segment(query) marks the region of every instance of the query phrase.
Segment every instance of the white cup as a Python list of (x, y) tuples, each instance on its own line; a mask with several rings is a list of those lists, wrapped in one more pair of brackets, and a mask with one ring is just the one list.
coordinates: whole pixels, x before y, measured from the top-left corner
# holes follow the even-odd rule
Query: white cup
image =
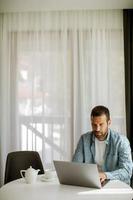
[(49, 170), (51, 169), (47, 170), (46, 169), (44, 176), (46, 179), (52, 179), (56, 177), (56, 171), (54, 170)]

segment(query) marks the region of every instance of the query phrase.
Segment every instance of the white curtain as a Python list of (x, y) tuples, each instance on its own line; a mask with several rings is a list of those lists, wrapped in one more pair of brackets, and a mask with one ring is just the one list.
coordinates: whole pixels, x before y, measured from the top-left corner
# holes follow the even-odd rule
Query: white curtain
[(109, 107), (112, 119), (112, 128), (126, 134), (125, 131), (124, 72), (123, 45), (123, 22), (121, 10), (101, 10), (99, 11), (66, 11), (18, 13), (1, 13), (0, 18), (0, 112), (0, 178), (2, 183), (4, 173), (6, 157), (8, 152), (18, 150), (36, 150), (40, 153), (45, 169), (53, 166), (53, 159), (71, 160), (71, 158), (80, 135), (88, 131), (91, 127), (89, 122), (91, 109), (96, 105), (101, 104)]

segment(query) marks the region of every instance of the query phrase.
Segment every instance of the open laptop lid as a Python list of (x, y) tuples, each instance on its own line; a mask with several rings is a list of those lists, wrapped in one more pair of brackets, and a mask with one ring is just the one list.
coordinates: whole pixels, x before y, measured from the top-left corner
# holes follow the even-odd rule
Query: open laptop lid
[(59, 178), (59, 182), (62, 184), (73, 185), (86, 187), (97, 188), (101, 188), (101, 185), (99, 176), (98, 169), (96, 164), (92, 164), (80, 163), (64, 161), (54, 161), (54, 163), (58, 178)]

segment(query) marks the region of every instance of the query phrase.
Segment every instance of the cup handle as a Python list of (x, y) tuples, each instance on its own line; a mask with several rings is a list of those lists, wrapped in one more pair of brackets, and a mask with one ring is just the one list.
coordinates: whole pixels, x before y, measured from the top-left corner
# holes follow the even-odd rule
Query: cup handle
[(23, 174), (24, 172), (25, 174), (26, 170), (21, 170), (20, 173), (22, 178), (25, 178)]

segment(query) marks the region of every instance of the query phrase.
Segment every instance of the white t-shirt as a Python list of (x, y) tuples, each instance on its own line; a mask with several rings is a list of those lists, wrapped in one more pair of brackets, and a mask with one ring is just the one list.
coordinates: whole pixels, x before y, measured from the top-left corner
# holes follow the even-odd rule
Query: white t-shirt
[(95, 161), (98, 165), (99, 170), (101, 171), (101, 166), (103, 165), (104, 161), (104, 157), (106, 145), (105, 140), (103, 141), (101, 141), (96, 138), (95, 139)]

